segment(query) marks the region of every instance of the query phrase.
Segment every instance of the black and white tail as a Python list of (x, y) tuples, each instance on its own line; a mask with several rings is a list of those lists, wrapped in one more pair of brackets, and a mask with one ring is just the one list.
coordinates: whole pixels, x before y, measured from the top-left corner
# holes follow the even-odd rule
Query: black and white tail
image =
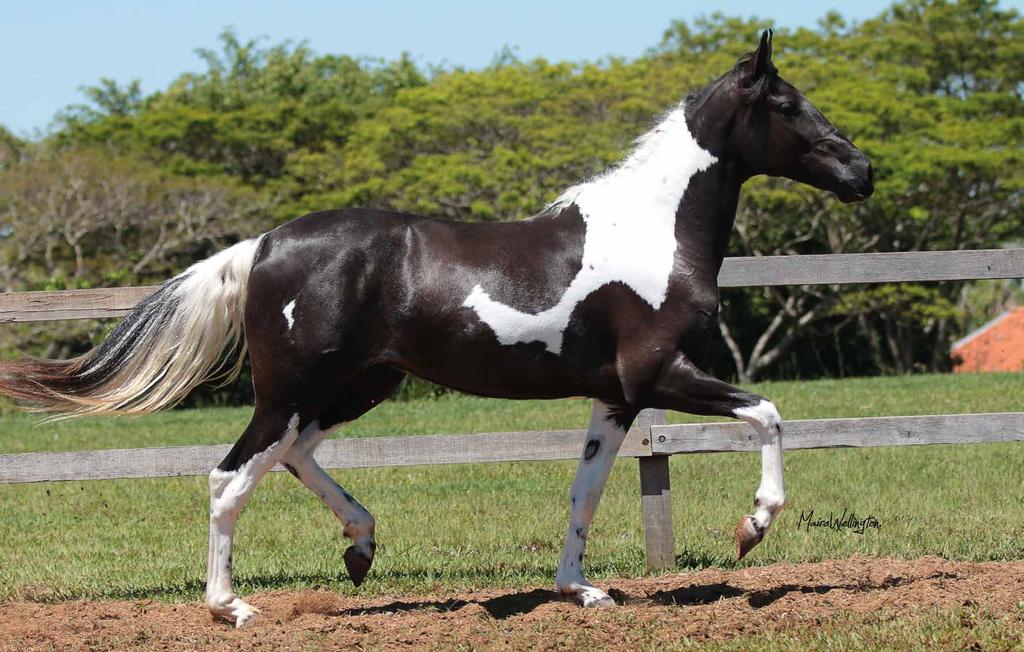
[(173, 406), (185, 398), (191, 390), (208, 379), (222, 378), (226, 383), (238, 376), (245, 354), (243, 321), (249, 276), (263, 236), (239, 243), (191, 267), (163, 284), (131, 312), (98, 347), (76, 358), (64, 361), (28, 358), (0, 365), (0, 393), (26, 403), (31, 410), (64, 413), (74, 416), (114, 413), (148, 413)]

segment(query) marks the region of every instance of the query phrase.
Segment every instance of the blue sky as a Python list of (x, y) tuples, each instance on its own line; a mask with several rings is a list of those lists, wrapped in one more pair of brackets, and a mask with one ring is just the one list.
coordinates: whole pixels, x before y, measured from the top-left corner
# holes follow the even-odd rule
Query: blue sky
[[(783, 26), (812, 25), (831, 8), (856, 21), (876, 15), (891, 3), (887, 0), (827, 0), (823, 2), (725, 0), (713, 3), (682, 0), (584, 1), (520, 0), (500, 2), (440, 0), (426, 1), (399, 0), (357, 1), (297, 0), (273, 2), (265, 0), (44, 0), (33, 2), (8, 0), (0, 12), (0, 81), (5, 92), (0, 103), (0, 123), (23, 135), (46, 126), (60, 108), (83, 99), (78, 87), (108, 76), (123, 83), (138, 77), (146, 93), (163, 88), (180, 73), (204, 68), (192, 50), (198, 47), (217, 47), (216, 36), (225, 26), (233, 26), (242, 38), (266, 35), (271, 42), (306, 39), (316, 51), (393, 58), (406, 49), (421, 63), (443, 63), (473, 67), (485, 66), (503, 45), (515, 46), (523, 58), (542, 56), (552, 60), (595, 59), (605, 55), (637, 56), (656, 44), (672, 18), (690, 18), (716, 10), (732, 15), (757, 16)], [(1004, 0), (1004, 5), (1020, 9), (1024, 0)]]

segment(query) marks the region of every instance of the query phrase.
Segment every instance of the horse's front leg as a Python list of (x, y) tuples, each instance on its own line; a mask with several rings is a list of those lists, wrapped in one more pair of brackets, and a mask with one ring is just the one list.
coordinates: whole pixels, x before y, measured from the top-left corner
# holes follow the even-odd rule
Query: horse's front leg
[(570, 517), (567, 535), (556, 577), (557, 588), (562, 594), (573, 597), (585, 607), (613, 606), (614, 602), (608, 594), (593, 586), (583, 575), (583, 562), (588, 531), (604, 489), (608, 476), (632, 419), (636, 415), (632, 411), (616, 409), (594, 399), (592, 414), (581, 457), (570, 495)]
[(782, 420), (774, 404), (761, 396), (741, 390), (709, 375), (700, 370), (681, 353), (658, 379), (649, 402), (652, 406), (703, 415), (734, 417), (749, 422), (758, 433), (761, 443), (761, 477), (754, 501), (754, 512), (741, 518), (735, 529), (735, 536), (738, 557), (742, 558), (761, 541), (769, 528), (786, 504), (783, 469)]

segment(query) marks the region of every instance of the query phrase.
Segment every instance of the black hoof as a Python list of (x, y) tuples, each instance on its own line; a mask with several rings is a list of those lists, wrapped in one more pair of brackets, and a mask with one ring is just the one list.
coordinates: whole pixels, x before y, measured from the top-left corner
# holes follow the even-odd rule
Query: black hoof
[(373, 556), (368, 557), (354, 546), (349, 546), (344, 553), (344, 561), (351, 580), (356, 587), (360, 586), (367, 574), (372, 564)]

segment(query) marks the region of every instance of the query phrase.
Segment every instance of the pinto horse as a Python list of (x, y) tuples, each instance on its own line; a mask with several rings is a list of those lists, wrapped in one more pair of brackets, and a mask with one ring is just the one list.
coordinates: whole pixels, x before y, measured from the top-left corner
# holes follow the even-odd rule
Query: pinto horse
[(333, 427), (354, 420), (390, 396), (407, 373), (472, 394), (515, 399), (593, 397), (592, 416), (570, 497), (570, 523), (556, 578), (557, 588), (586, 607), (613, 605), (612, 599), (585, 579), (583, 563), (587, 532), (621, 442), (639, 410), (649, 407), (743, 419), (758, 432), (762, 446), (762, 474), (752, 513), (741, 518), (734, 532), (740, 558), (760, 541), (785, 505), (781, 416), (770, 401), (714, 378), (704, 371), (718, 314), (717, 276), (725, 255), (742, 182), (758, 173), (786, 177), (835, 193), (844, 203), (864, 199), (873, 192), (871, 164), (794, 86), (781, 79), (771, 59), (771, 31), (764, 31), (757, 49), (724, 75), (670, 110), (619, 165), (569, 189), (535, 217), (515, 223), (467, 224), (381, 210), (338, 210), (308, 214), (193, 265), (139, 304), (97, 348), (71, 361), (24, 359), (0, 367), (0, 391), (39, 409), (79, 415), (115, 412), (142, 413), (172, 406), (205, 379), (239, 370), (247, 342), (255, 393), (255, 411), (245, 432), (210, 477), (210, 533), (206, 597), (211, 613), (244, 626), (257, 612), (232, 591), (232, 545), (236, 519), (260, 479), (278, 462), (323, 500), (341, 522), (352, 543), (343, 557), (355, 585), (365, 578), (375, 554), (374, 517), (317, 464), (313, 452)]

